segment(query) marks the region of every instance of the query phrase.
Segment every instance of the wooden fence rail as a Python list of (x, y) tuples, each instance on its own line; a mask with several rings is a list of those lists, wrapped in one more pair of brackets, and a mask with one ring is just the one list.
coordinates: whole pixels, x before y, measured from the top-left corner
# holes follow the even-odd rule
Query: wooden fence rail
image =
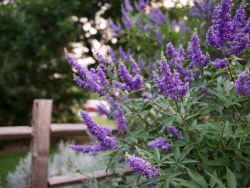
[[(31, 188), (43, 188), (54, 187), (73, 184), (80, 183), (89, 178), (94, 178), (93, 177), (98, 179), (122, 173), (127, 174), (131, 174), (133, 171), (130, 169), (117, 169), (111, 172), (99, 171), (92, 174), (83, 174), (68, 175), (52, 177), (48, 178), (48, 162), (49, 158), (50, 136), (57, 135), (61, 136), (64, 135), (81, 135), (87, 131), (86, 125), (80, 124), (51, 124), (52, 106), (52, 100), (41, 99), (37, 100), (34, 100), (33, 104), (32, 117), (32, 125), (30, 126), (3, 127), (0, 127), (0, 140), (6, 140), (24, 138), (31, 138), (31, 153), (32, 157), (31, 174)], [(112, 127), (112, 131), (116, 131), (116, 129)]]

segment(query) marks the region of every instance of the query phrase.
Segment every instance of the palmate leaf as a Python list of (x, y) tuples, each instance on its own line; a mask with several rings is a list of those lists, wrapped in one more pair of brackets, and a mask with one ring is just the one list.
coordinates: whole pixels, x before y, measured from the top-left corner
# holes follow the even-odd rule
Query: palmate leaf
[(229, 98), (223, 93), (215, 90), (210, 89), (208, 90), (210, 94), (211, 93), (217, 96), (221, 101), (226, 102), (224, 103), (226, 106), (230, 106), (232, 102), (233, 101), (229, 100)]
[(170, 184), (171, 183), (167, 180), (163, 182), (162, 183), (160, 186), (160, 188), (169, 188)]
[(210, 185), (214, 185), (217, 184), (218, 186), (218, 188), (226, 188), (226, 187), (220, 179), (219, 180), (216, 173), (212, 174), (206, 171), (206, 172), (210, 177)]
[(167, 153), (169, 154), (165, 155), (161, 158), (161, 162), (163, 162), (167, 161), (168, 158), (169, 160), (172, 155), (173, 157), (173, 153)]
[(188, 146), (186, 147), (185, 147), (183, 152), (181, 153), (180, 157), (180, 161), (183, 161), (184, 159), (190, 152), (193, 148), (195, 146)]
[(198, 172), (188, 168), (186, 168), (189, 175), (192, 179), (193, 181), (199, 185), (204, 188), (208, 188), (208, 185), (206, 181)]

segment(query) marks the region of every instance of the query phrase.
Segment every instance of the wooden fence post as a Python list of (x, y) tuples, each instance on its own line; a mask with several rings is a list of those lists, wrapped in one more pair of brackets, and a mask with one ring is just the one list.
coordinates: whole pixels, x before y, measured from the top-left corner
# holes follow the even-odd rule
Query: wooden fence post
[(31, 176), (31, 187), (34, 188), (47, 188), (48, 186), (48, 160), (49, 156), (50, 138), (50, 129), (52, 109), (52, 100), (38, 99), (40, 100), (34, 100), (33, 104), (32, 119), (32, 134), (33, 136), (31, 146), (32, 159)]

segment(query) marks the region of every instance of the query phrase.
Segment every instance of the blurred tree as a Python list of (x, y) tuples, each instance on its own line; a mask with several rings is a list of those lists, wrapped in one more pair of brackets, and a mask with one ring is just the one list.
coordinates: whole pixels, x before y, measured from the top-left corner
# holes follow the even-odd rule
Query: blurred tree
[[(69, 47), (70, 42), (78, 42), (84, 41), (87, 47), (91, 47), (89, 39), (80, 37), (80, 35), (84, 36), (81, 23), (73, 20), (71, 16), (86, 17), (92, 20), (95, 14), (106, 1), (90, 0), (76, 0), (72, 1), (68, 0), (63, 1), (57, 0), (28, 0), (6, 1), (0, 2), (0, 87), (0, 126), (24, 124), (30, 122), (30, 115), (33, 99), (40, 98), (49, 98), (54, 100), (53, 121), (75, 121), (77, 117), (73, 115), (72, 107), (81, 104), (88, 97), (88, 93), (83, 92), (72, 82), (72, 72), (64, 59), (63, 47)], [(121, 1), (114, 0), (109, 2), (112, 6), (108, 13), (111, 17), (119, 16)], [(99, 31), (94, 38), (100, 37)]]

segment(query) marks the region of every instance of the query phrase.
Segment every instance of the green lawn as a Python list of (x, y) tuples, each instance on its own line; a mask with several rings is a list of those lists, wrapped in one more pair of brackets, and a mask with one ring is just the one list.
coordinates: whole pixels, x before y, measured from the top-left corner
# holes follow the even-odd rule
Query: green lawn
[[(0, 184), (0, 188), (2, 188), (1, 185), (1, 183), (3, 184), (2, 186), (5, 187), (7, 182), (6, 181), (7, 176), (9, 172), (11, 172), (15, 171), (16, 166), (18, 165), (20, 160), (24, 158), (27, 154), (29, 152), (25, 151), (15, 151), (11, 152), (6, 152), (0, 153), (0, 180), (1, 178)], [(57, 145), (53, 145), (50, 149), (50, 155), (52, 155), (56, 152), (57, 148)]]
[(109, 120), (106, 118), (98, 116), (93, 117), (92, 118), (97, 124), (101, 125), (105, 125), (110, 126), (108, 125), (113, 126), (115, 125), (115, 121), (111, 120)]
[(16, 167), (19, 163), (19, 160), (26, 156), (27, 152), (23, 151), (15, 151), (17, 152), (0, 153), (0, 177), (3, 185), (1, 186), (5, 187), (6, 181), (6, 179), (8, 172), (13, 171), (14, 171)]

